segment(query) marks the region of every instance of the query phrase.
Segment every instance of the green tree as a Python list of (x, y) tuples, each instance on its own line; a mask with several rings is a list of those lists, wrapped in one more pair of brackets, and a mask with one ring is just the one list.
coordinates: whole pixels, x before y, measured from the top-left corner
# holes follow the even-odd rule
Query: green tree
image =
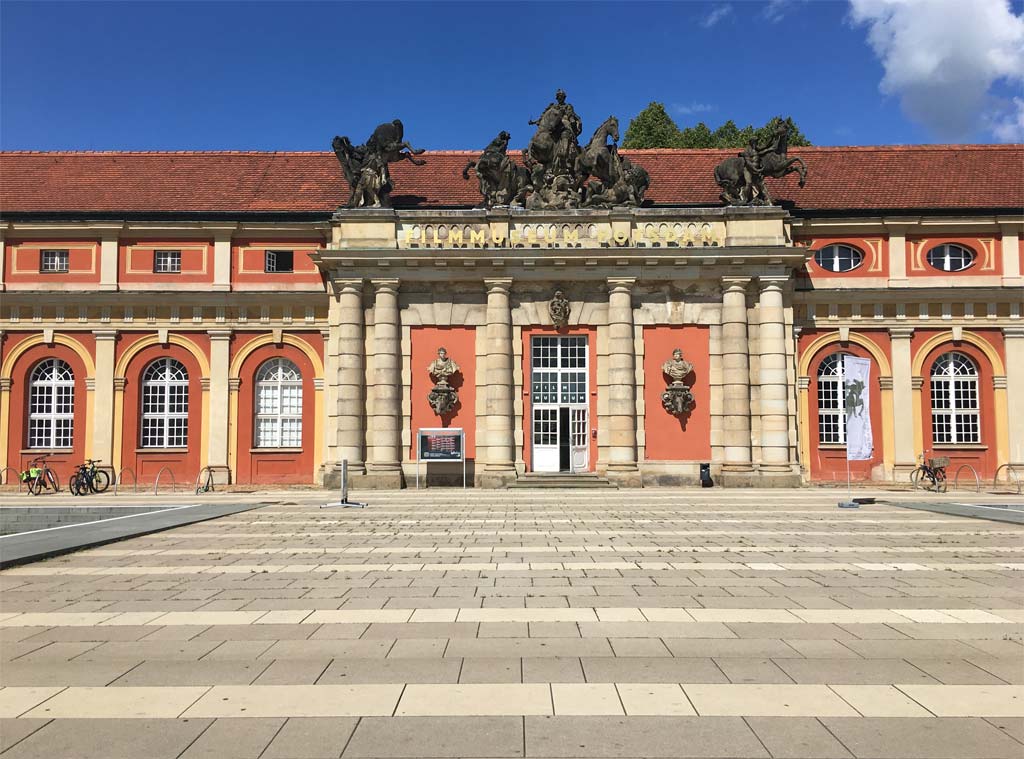
[[(670, 116), (662, 103), (652, 102), (630, 122), (622, 144), (623, 148), (681, 148), (704, 149), (708, 148), (739, 149), (745, 148), (751, 139), (756, 138), (762, 145), (774, 137), (774, 133), (781, 119), (775, 116), (759, 128), (749, 125), (741, 128), (731, 119), (713, 130), (704, 122), (681, 129)], [(789, 117), (784, 120), (790, 127), (789, 146), (807, 146), (812, 144)]]
[(641, 148), (680, 147), (680, 129), (666, 111), (664, 105), (659, 102), (651, 102), (647, 107), (631, 120), (624, 137), (621, 147), (637, 149)]

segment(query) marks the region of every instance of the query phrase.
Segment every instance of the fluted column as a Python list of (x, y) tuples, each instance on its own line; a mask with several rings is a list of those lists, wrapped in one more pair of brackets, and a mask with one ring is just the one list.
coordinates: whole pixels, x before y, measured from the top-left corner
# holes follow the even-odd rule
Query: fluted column
[(368, 467), (369, 473), (375, 475), (375, 484), (381, 487), (401, 487), (401, 444), (402, 394), (398, 297), (399, 281), (395, 279), (371, 280), (374, 288), (373, 386), (370, 426), (372, 447), (372, 457)]
[(608, 279), (609, 293), (608, 326), (608, 407), (609, 439), (607, 468), (609, 476), (629, 479), (628, 473), (637, 471), (636, 399), (635, 354), (632, 294), (635, 279)]
[(350, 474), (365, 474), (364, 452), (365, 438), (365, 347), (363, 293), (364, 282), (360, 279), (336, 281), (337, 305), (337, 397), (337, 421), (336, 454), (338, 462), (347, 458)]
[(480, 484), (486, 487), (499, 487), (516, 477), (515, 458), (514, 397), (512, 323), (510, 300), (511, 279), (496, 279), (484, 281), (487, 290), (485, 366), (486, 388), (486, 459), (480, 479)]
[(750, 401), (746, 289), (750, 279), (745, 277), (724, 277), (723, 282), (722, 337), (722, 362), (724, 463), (722, 467), (723, 473), (748, 473), (752, 471), (751, 454)]
[(761, 470), (766, 473), (792, 473), (789, 451), (789, 385), (787, 371), (785, 322), (782, 285), (786, 281), (786, 277), (762, 277), (758, 279), (760, 284), (759, 311), (759, 340), (760, 356), (758, 376), (761, 425), (760, 445), (761, 449)]

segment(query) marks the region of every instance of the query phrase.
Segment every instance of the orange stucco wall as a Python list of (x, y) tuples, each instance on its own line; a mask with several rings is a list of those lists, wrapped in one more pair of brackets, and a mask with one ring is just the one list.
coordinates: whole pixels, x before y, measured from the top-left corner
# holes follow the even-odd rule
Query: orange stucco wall
[[(463, 427), (465, 437), (465, 455), (468, 460), (475, 460), (477, 366), (476, 361), (476, 329), (472, 327), (412, 327), (411, 332), (411, 420), (412, 436), (410, 452), (410, 460), (417, 460), (416, 435), (418, 429), (433, 427)], [(438, 417), (428, 403), (428, 395), (434, 384), (428, 373), (427, 368), (437, 355), (438, 347), (445, 347), (449, 355), (461, 368), (448, 382), (459, 394), (459, 401), (453, 413), (445, 417)]]
[(847, 272), (835, 272), (827, 270), (818, 265), (812, 255), (801, 275), (812, 280), (829, 280), (829, 286), (836, 286), (840, 280), (870, 277), (889, 277), (889, 242), (886, 236), (879, 235), (871, 237), (820, 237), (796, 239), (795, 244), (806, 246), (811, 253), (833, 244), (848, 245), (862, 252), (864, 256), (862, 264), (856, 268)]
[[(253, 286), (253, 289), (265, 289), (269, 287), (312, 289), (323, 289), (323, 276), (310, 257), (311, 252), (321, 247), (320, 242), (307, 240), (273, 241), (246, 240), (236, 242), (232, 245), (231, 260), (231, 283), (239, 289), (248, 289), (246, 285)], [(265, 254), (266, 250), (291, 250), (294, 255), (293, 260), (294, 272), (265, 273)]]
[[(710, 431), (710, 383), (709, 330), (704, 325), (645, 327), (643, 334), (644, 346), (644, 359), (643, 363), (646, 439), (646, 460), (696, 461), (709, 461), (711, 454)], [(672, 416), (662, 408), (661, 395), (670, 380), (663, 373), (661, 367), (671, 356), (674, 348), (681, 348), (685, 359), (694, 365), (693, 373), (686, 380), (695, 399), (695, 406), (691, 412), (680, 417)]]
[[(65, 285), (78, 285), (99, 283), (100, 277), (100, 242), (83, 240), (75, 241), (25, 241), (5, 241), (4, 276), (5, 284), (13, 289), (63, 289)], [(43, 249), (68, 250), (68, 273), (40, 273), (41, 253)]]
[[(209, 283), (214, 279), (213, 244), (206, 241), (198, 240), (142, 240), (126, 241), (122, 240), (119, 247), (118, 277), (121, 284), (148, 284), (164, 285), (170, 290), (182, 284)], [(153, 271), (155, 250), (181, 250), (181, 273), (157, 273)]]
[[(907, 236), (907, 273), (909, 277), (965, 277), (1001, 275), (1003, 270), (1002, 261), (1002, 241), (999, 235), (984, 237), (961, 237), (941, 236), (933, 237)], [(974, 263), (967, 269), (957, 272), (947, 272), (936, 269), (927, 262), (927, 253), (935, 247), (947, 243), (954, 243), (973, 250), (976, 255)]]

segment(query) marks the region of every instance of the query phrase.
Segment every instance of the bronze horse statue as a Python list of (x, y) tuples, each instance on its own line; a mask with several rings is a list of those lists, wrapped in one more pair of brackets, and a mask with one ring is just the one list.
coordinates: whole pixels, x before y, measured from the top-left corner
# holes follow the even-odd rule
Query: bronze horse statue
[(724, 160), (716, 166), (714, 173), (716, 182), (722, 189), (721, 200), (730, 205), (774, 205), (773, 200), (763, 181), (765, 177), (780, 178), (795, 172), (799, 173), (799, 187), (805, 187), (808, 167), (800, 157), (788, 158), (789, 125), (784, 121), (780, 121), (775, 133), (766, 145), (760, 147), (754, 139), (744, 152)]

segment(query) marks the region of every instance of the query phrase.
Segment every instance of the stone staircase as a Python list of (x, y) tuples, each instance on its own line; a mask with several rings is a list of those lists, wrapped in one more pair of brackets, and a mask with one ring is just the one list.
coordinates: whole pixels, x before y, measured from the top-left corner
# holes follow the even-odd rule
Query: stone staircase
[(571, 473), (567, 472), (555, 473), (543, 473), (531, 472), (520, 476), (515, 482), (509, 485), (509, 489), (533, 488), (550, 489), (569, 489), (592, 488), (617, 489), (617, 487), (607, 479), (599, 476), (595, 473)]

